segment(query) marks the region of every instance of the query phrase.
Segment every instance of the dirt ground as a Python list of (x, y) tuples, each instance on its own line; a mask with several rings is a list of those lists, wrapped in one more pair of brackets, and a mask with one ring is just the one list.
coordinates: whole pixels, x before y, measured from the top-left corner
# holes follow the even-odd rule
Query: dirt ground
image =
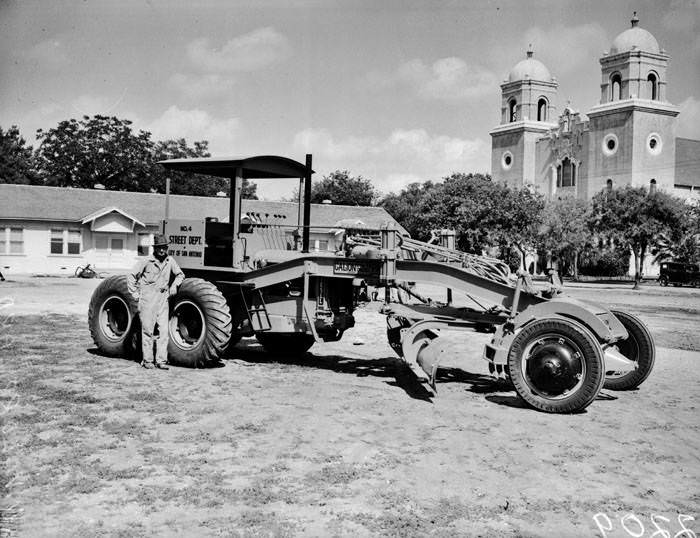
[(647, 286), (633, 292), (628, 284), (568, 284), (566, 293), (636, 312), (650, 327), (658, 346), (656, 369), (638, 391), (604, 392), (583, 414), (549, 415), (524, 407), (513, 390), (490, 379), (480, 354), (488, 335), (448, 334), (454, 353), (438, 374), (438, 396), (431, 397), (415, 382), (385, 341), (385, 322), (374, 302), (356, 313), (357, 325), (336, 344), (316, 344), (305, 358), (294, 360), (266, 354), (253, 340), (243, 340), (219, 369), (149, 371), (128, 360), (99, 356), (86, 327), (87, 303), (99, 280), (14, 277), (0, 284), (0, 402), (3, 407), (2, 524), (9, 536), (395, 536), (692, 537), (700, 531), (700, 392), (700, 289)]

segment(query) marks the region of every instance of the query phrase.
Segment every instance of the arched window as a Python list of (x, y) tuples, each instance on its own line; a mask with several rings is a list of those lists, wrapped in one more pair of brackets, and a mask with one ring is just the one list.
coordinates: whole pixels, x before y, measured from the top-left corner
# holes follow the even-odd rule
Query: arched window
[(648, 93), (650, 100), (658, 100), (658, 83), (656, 75), (650, 72), (647, 78)]
[(517, 121), (517, 117), (516, 100), (512, 99), (508, 101), (508, 114), (509, 122), (513, 122)]
[(576, 185), (576, 168), (574, 163), (567, 157), (557, 167), (557, 187), (571, 187)]
[(611, 101), (621, 100), (621, 86), (622, 82), (620, 73), (616, 73), (611, 76), (610, 82), (611, 88)]
[(537, 115), (537, 121), (547, 121), (547, 100), (544, 98), (540, 98), (538, 102)]

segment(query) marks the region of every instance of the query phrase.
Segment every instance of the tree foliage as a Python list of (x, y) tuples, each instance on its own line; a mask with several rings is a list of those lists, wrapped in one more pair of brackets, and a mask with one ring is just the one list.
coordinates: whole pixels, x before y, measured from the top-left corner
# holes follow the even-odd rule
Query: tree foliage
[(40, 143), (36, 153), (37, 169), (44, 184), (52, 186), (92, 188), (99, 183), (109, 190), (150, 191), (152, 186), (150, 174), (151, 156), (153, 145), (148, 132), (140, 131), (136, 134), (131, 127), (132, 121), (97, 115), (92, 117), (85, 116), (80, 120), (71, 119), (60, 122), (57, 126), (46, 131), (37, 130), (37, 138)]
[(521, 253), (534, 246), (540, 215), (544, 202), (542, 197), (525, 189), (512, 189), (501, 183), (494, 183), (488, 175), (455, 173), (448, 177), (441, 183), (412, 184), (398, 194), (389, 194), (380, 204), (410, 232), (412, 236), (420, 240), (428, 240), (433, 229), (455, 229), (457, 236), (457, 248), (467, 252), (481, 253), (490, 247), (498, 247), (504, 257), (508, 255), (511, 247), (517, 248)]
[(421, 240), (426, 240), (430, 238), (431, 225), (423, 211), (425, 202), (428, 198), (431, 192), (439, 186), (430, 181), (421, 184), (416, 182), (409, 185), (397, 194), (391, 193), (385, 196), (378, 204), (383, 208), (405, 228), (412, 237)]
[[(188, 146), (184, 137), (176, 140), (161, 141), (156, 143), (153, 150), (153, 161), (150, 172), (152, 188), (158, 192), (165, 192), (166, 178), (170, 178), (170, 192), (174, 194), (204, 196), (216, 196), (220, 191), (230, 195), (230, 179), (204, 175), (166, 169), (157, 163), (162, 160), (186, 158), (202, 158), (211, 156), (208, 150), (208, 141), (195, 141), (193, 147)], [(242, 198), (257, 199), (256, 191), (257, 186), (244, 178)]]
[[(213, 196), (220, 192), (229, 194), (230, 183), (229, 179), (169, 170), (159, 165), (158, 161), (167, 159), (209, 157), (208, 141), (195, 141), (193, 146), (189, 146), (184, 138), (154, 142), (149, 132), (133, 130), (131, 121), (114, 117), (97, 115), (62, 121), (57, 126), (46, 131), (37, 131), (37, 139), (40, 143), (33, 160), (38, 183), (51, 186), (93, 188), (98, 184), (109, 190), (165, 193), (167, 177), (171, 179), (171, 192), (175, 194)], [(256, 198), (256, 185), (244, 179), (243, 198)]]
[(311, 195), (311, 203), (321, 203), (325, 200), (330, 200), (334, 205), (344, 205), (371, 206), (376, 201), (377, 193), (370, 180), (363, 178), (362, 176), (352, 177), (347, 170), (337, 170), (323, 177), (321, 181), (312, 184)]
[(578, 259), (581, 252), (592, 240), (592, 234), (588, 225), (590, 208), (588, 202), (572, 197), (567, 197), (547, 202), (542, 213), (542, 224), (538, 232), (539, 244), (541, 248), (551, 255), (556, 256), (563, 260), (567, 260), (573, 268), (574, 278), (578, 280)]
[(649, 250), (656, 247), (663, 236), (670, 235), (673, 229), (681, 226), (683, 210), (681, 202), (676, 198), (663, 192), (657, 191), (650, 193), (643, 187), (636, 188), (628, 186), (621, 189), (603, 190), (592, 198), (591, 229), (601, 236), (610, 236), (618, 247), (631, 249), (635, 262), (635, 287), (642, 278), (642, 262)]
[(26, 145), (24, 138), (20, 134), (19, 129), (15, 126), (11, 126), (8, 130), (4, 131), (0, 126), (0, 183), (4, 183), (27, 184), (36, 183), (37, 179), (33, 169), (33, 155), (32, 148)]

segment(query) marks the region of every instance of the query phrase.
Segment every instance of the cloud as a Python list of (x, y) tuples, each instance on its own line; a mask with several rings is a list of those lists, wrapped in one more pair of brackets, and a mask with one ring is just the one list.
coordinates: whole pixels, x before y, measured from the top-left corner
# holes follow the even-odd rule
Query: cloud
[(548, 66), (555, 77), (571, 73), (595, 71), (597, 76), (599, 66), (593, 59), (601, 57), (603, 52), (608, 49), (612, 41), (601, 26), (596, 23), (590, 23), (577, 26), (566, 26), (559, 24), (545, 29), (538, 27), (531, 27), (525, 33), (525, 43), (531, 44), (535, 53), (534, 57), (540, 60)]
[(214, 155), (228, 155), (235, 152), (236, 142), (240, 140), (242, 132), (242, 126), (240, 120), (236, 118), (215, 119), (208, 112), (196, 109), (184, 110), (172, 105), (161, 116), (146, 124), (143, 128), (152, 133), (154, 140), (161, 140), (185, 138), (190, 143), (201, 140), (209, 140), (209, 151)]
[(384, 89), (399, 86), (409, 87), (413, 93), (422, 99), (431, 100), (458, 101), (476, 98), (492, 94), (498, 87), (497, 77), (490, 71), (478, 65), (470, 65), (460, 58), (450, 57), (436, 60), (432, 65), (428, 65), (418, 58), (402, 63), (394, 73), (385, 74), (374, 72), (369, 74), (366, 79), (366, 86)]
[(232, 92), (235, 82), (232, 77), (215, 73), (194, 75), (190, 74), (176, 73), (169, 78), (168, 84), (182, 95), (193, 100), (200, 100), (213, 99)]
[(64, 67), (69, 63), (69, 59), (62, 42), (55, 39), (41, 41), (20, 55), (26, 59), (37, 63), (39, 67), (54, 70), (58, 70)]
[(214, 73), (228, 73), (255, 70), (269, 66), (286, 57), (290, 51), (290, 46), (286, 37), (271, 27), (264, 27), (230, 40), (219, 49), (212, 48), (208, 39), (202, 38), (193, 41), (187, 45), (187, 57), (196, 68), (202, 71)]
[(314, 167), (320, 176), (338, 169), (347, 169), (353, 174), (369, 178), (379, 190), (385, 193), (399, 190), (410, 183), (431, 180), (438, 180), (454, 172), (484, 172), (490, 165), (490, 144), (479, 138), (470, 140), (440, 135), (432, 135), (423, 129), (396, 129), (383, 138), (350, 136), (337, 139), (328, 129), (306, 129), (296, 134), (293, 144), (294, 151), (299, 153), (310, 152), (314, 153)]
[(696, 57), (700, 56), (700, 2), (697, 0), (673, 0), (667, 10), (662, 20), (664, 28), (675, 34), (682, 36), (686, 42), (688, 48)]
[(700, 101), (694, 97), (691, 96), (686, 99), (679, 105), (681, 110), (678, 119), (678, 136), (696, 139), (700, 139)]
[(700, 5), (698, 0), (673, 0), (665, 11), (662, 21), (663, 26), (667, 29), (674, 32), (684, 32), (697, 30), (700, 23)]

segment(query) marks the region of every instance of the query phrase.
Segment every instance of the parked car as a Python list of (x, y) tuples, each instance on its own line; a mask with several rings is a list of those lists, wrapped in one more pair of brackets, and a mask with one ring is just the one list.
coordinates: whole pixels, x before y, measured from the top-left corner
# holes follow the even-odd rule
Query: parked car
[(674, 262), (662, 262), (660, 265), (660, 274), (658, 280), (662, 286), (667, 286), (671, 283), (673, 286), (690, 285), (700, 288), (700, 271), (697, 264), (693, 264)]

